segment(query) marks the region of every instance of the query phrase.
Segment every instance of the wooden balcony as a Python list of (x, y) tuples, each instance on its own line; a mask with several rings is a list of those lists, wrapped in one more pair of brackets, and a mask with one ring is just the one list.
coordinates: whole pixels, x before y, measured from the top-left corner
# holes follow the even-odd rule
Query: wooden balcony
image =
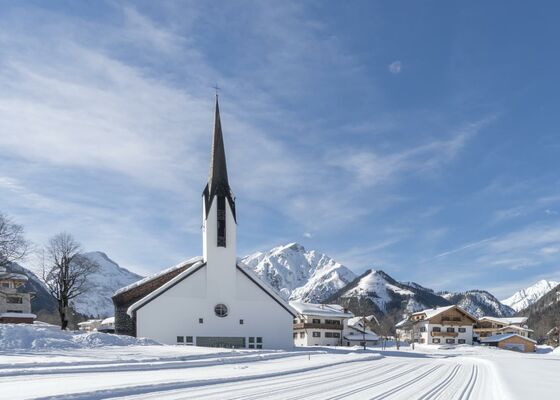
[(457, 337), (459, 333), (455, 332), (440, 332), (432, 331), (431, 334), (432, 337)]
[(294, 323), (293, 325), (293, 329), (323, 329), (338, 330), (342, 330), (343, 328), (342, 324), (337, 324), (315, 323)]

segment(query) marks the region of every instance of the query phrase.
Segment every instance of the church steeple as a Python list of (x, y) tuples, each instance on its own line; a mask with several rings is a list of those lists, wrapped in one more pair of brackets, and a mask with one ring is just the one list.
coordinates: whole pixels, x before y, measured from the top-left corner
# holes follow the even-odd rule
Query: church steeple
[(228, 180), (227, 168), (224, 143), (219, 110), (218, 95), (216, 94), (214, 131), (209, 172), (208, 183), (203, 193), (206, 205), (206, 216), (207, 218), (213, 201), (215, 197), (224, 197), (228, 199), (234, 218), (236, 220), (235, 205), (235, 201)]

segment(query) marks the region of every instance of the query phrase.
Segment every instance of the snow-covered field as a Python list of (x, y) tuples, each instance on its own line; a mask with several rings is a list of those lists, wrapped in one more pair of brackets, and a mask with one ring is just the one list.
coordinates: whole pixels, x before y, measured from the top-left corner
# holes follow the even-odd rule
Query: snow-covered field
[[(198, 399), (480, 399), (500, 399), (555, 398), (560, 382), (560, 352), (523, 354), (489, 348), (461, 346), (451, 349), (439, 349), (418, 345), (414, 351), (408, 348), (382, 350), (378, 347), (366, 350), (342, 348), (310, 348), (291, 351), (229, 350), (179, 346), (162, 346), (148, 342), (96, 333), (79, 335), (59, 332), (53, 333), (55, 340), (48, 339), (49, 331), (26, 332), (0, 327), (0, 399), (46, 398), (99, 399), (103, 398)], [(15, 340), (16, 336), (24, 337), (19, 341)]]

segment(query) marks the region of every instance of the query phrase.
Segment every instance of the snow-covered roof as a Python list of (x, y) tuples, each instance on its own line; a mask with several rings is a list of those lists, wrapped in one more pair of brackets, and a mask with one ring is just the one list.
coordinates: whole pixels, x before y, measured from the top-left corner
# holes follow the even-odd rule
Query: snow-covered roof
[(100, 319), (92, 319), (86, 321), (80, 322), (76, 325), (80, 326), (89, 326), (101, 324), (102, 320)]
[(519, 324), (519, 325), (523, 324), (527, 321), (528, 317), (498, 317), (488, 316), (484, 316), (478, 319), (481, 321), (488, 320), (488, 321), (492, 321), (508, 325), (514, 325)]
[(126, 292), (130, 290), (160, 277), (181, 268), (185, 267), (186, 265), (198, 263), (202, 260), (202, 256), (197, 256), (182, 262), (174, 266), (162, 271), (144, 278), (124, 287), (121, 288), (114, 292), (113, 296)]
[(101, 321), (101, 324), (104, 325), (114, 324), (115, 322), (115, 317), (108, 317), (110, 318), (106, 318)]
[(451, 305), (449, 306), (440, 307), (419, 311), (412, 314), (411, 315), (411, 316), (418, 315), (422, 315), (422, 314), (426, 315), (426, 319), (429, 319), (434, 317), (440, 314), (453, 308), (455, 308), (467, 315), (475, 321), (477, 321), (477, 318), (460, 307), (456, 305)]
[[(366, 335), (371, 335), (376, 338), (372, 340), (376, 340), (378, 339), (378, 335), (366, 326), (364, 327), (363, 321), (363, 317), (353, 317), (348, 320), (348, 328), (350, 333), (354, 330), (357, 334), (361, 334), (365, 331)], [(371, 321), (371, 316), (370, 318), (366, 317), (367, 321)]]
[(526, 340), (536, 344), (536, 341), (533, 340), (523, 336), (516, 334), (499, 334), (488, 337), (480, 339), (482, 343), (488, 343), (499, 342), (504, 340), (515, 336)]
[(348, 311), (345, 311), (344, 307), (336, 304), (323, 304), (309, 303), (292, 301), (288, 303), (299, 314), (330, 317), (350, 318), (354, 317), (352, 313)]
[(515, 325), (508, 325), (504, 327), (499, 329), (499, 331), (506, 330), (514, 330), (526, 332), (534, 332), (532, 331), (534, 330), (523, 327)]
[(29, 313), (20, 313), (10, 312), (6, 312), (4, 313), (0, 313), (0, 318), (33, 318), (33, 319), (37, 317), (35, 314)]
[(407, 317), (396, 324), (395, 327), (398, 328), (404, 327), (410, 324), (411, 322)]
[(26, 275), (19, 273), (3, 271), (0, 271), (0, 280), (9, 280), (26, 281), (29, 279)]

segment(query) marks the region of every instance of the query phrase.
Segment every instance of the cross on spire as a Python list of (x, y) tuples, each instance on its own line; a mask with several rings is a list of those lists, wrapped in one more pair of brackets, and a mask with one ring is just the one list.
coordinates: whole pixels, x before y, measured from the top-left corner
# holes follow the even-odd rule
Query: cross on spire
[(218, 96), (218, 91), (222, 89), (218, 86), (217, 82), (213, 87), (215, 90), (215, 94), (217, 98)]

